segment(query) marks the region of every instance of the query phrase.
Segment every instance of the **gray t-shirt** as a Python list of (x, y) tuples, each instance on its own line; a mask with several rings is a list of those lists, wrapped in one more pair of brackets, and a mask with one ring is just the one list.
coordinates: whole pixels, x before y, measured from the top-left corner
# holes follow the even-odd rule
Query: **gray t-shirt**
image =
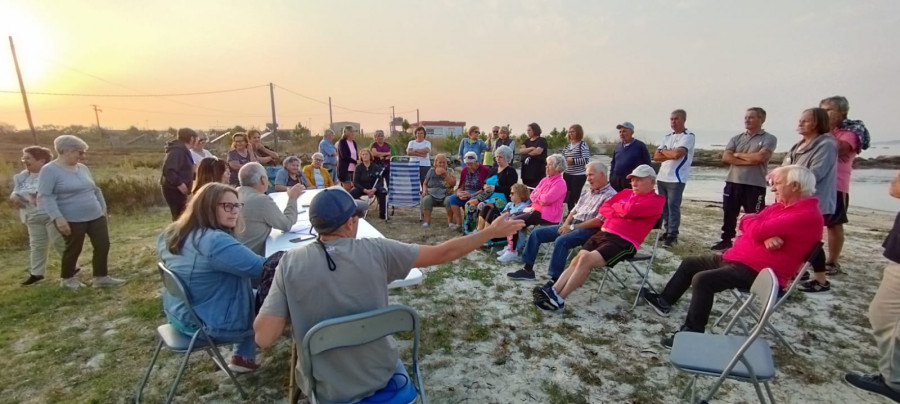
[[(777, 145), (777, 137), (767, 132), (763, 131), (753, 135), (746, 133), (739, 134), (731, 138), (726, 148), (727, 151), (742, 153), (755, 153), (764, 150), (774, 152)], [(727, 182), (756, 186), (766, 188), (766, 179), (768, 160), (767, 162), (754, 166), (730, 165), (726, 179)]]
[[(448, 185), (444, 178), (435, 174), (435, 169), (431, 168), (426, 175), (424, 181), (426, 185), (428, 195), (439, 201), (443, 200), (452, 190)], [(447, 168), (448, 175), (454, 178), (455, 174), (451, 168)]]
[(99, 218), (106, 213), (107, 206), (101, 190), (95, 183), (88, 168), (80, 163), (76, 164), (75, 171), (66, 170), (55, 160), (42, 167), (39, 176), (38, 195), (39, 207), (43, 210), (54, 220), (62, 217), (69, 222), (88, 222)]
[[(341, 238), (323, 243), (337, 268), (330, 271), (322, 245), (318, 241), (287, 252), (278, 265), (271, 288), (259, 313), (281, 317), (290, 317), (294, 341), (301, 341), (308, 330), (323, 320), (374, 310), (388, 305), (388, 283), (407, 276), (419, 253), (419, 246), (382, 238), (355, 239)], [(360, 346), (326, 351), (312, 358), (319, 396), (328, 401), (351, 401), (363, 398), (385, 386), (396, 368), (399, 354), (392, 338), (388, 337)], [(298, 362), (299, 385), (306, 378)]]
[(801, 147), (803, 139), (794, 145), (785, 157), (782, 166), (799, 165), (809, 168), (816, 178), (815, 195), (818, 199), (818, 204), (820, 211), (823, 215), (829, 215), (834, 213), (836, 206), (836, 181), (837, 147), (835, 138), (829, 134), (818, 135), (811, 143)]

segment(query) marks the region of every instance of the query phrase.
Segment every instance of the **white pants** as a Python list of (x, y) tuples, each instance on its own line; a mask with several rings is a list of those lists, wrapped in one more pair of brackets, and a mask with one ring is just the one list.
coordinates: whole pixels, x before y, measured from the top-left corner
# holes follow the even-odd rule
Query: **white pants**
[(46, 213), (29, 213), (25, 215), (25, 223), (28, 229), (30, 250), (30, 274), (36, 276), (44, 276), (47, 264), (49, 248), (51, 244), (56, 251), (61, 255), (64, 249), (64, 241), (61, 235), (56, 228), (54, 223)]
[(869, 307), (868, 315), (879, 354), (878, 367), (879, 371), (883, 375), (888, 386), (896, 390), (900, 390), (900, 342), (900, 302), (900, 264), (892, 263), (884, 269), (882, 281)]

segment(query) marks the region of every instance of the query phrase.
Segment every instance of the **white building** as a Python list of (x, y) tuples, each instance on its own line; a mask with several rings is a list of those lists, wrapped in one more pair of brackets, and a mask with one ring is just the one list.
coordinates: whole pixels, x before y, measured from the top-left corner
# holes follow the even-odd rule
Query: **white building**
[(425, 127), (427, 136), (431, 136), (442, 137), (450, 135), (460, 135), (465, 134), (466, 122), (449, 121), (444, 120), (440, 121), (423, 121), (410, 125), (413, 129), (419, 126)]

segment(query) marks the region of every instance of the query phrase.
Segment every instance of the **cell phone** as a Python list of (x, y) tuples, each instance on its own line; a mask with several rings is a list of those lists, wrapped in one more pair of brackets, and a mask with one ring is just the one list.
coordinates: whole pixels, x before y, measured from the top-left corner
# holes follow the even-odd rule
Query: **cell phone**
[(290, 240), (289, 241), (293, 243), (297, 243), (313, 239), (317, 236), (310, 234), (306, 234)]

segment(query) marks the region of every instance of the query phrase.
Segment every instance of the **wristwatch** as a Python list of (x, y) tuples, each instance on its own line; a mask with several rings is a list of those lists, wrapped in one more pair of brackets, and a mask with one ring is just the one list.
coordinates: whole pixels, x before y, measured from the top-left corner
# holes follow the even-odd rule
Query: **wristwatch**
[(569, 227), (570, 231), (574, 231), (575, 229), (575, 225), (573, 222)]

